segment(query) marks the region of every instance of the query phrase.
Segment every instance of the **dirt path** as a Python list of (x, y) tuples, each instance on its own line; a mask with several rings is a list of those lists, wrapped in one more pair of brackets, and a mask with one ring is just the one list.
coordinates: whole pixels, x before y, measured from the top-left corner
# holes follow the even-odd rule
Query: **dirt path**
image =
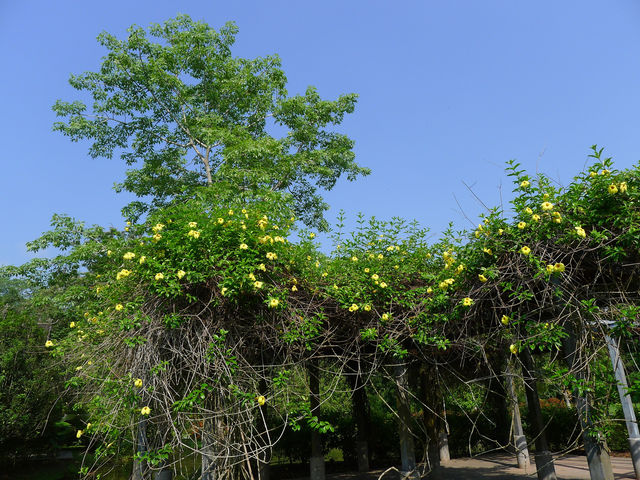
[[(533, 464), (527, 471), (518, 469), (514, 456), (499, 455), (501, 456), (484, 456), (480, 457), (455, 459), (441, 466), (439, 477), (431, 477), (443, 480), (472, 480), (479, 479), (502, 480), (528, 480), (537, 479)], [(555, 459), (555, 467), (559, 480), (581, 480), (590, 478), (586, 457), (573, 455)], [(616, 480), (635, 480), (631, 459), (615, 457), (611, 459)], [(385, 470), (376, 470), (365, 474), (351, 473), (346, 473), (327, 475), (327, 480), (378, 480)], [(401, 477), (395, 471), (390, 471), (383, 476), (381, 480), (397, 480)], [(304, 477), (296, 480), (306, 480)]]

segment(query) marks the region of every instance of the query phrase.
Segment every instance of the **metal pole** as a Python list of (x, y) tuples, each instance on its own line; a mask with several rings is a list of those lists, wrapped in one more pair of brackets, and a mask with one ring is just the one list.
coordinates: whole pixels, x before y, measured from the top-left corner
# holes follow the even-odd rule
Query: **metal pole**
[(608, 348), (617, 383), (617, 386), (629, 435), (629, 442), (631, 455), (635, 473), (637, 480), (640, 480), (640, 434), (632, 402), (628, 392), (628, 386), (623, 364), (620, 357), (619, 344), (610, 336), (605, 333), (605, 338)]

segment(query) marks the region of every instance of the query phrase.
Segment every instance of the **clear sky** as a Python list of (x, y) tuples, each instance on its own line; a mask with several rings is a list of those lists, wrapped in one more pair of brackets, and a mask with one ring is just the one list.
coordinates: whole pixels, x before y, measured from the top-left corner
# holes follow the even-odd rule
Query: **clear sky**
[(514, 157), (531, 171), (543, 171), (564, 185), (584, 166), (591, 144), (604, 146), (619, 168), (631, 167), (640, 159), (640, 5), (636, 0), (592, 1), (443, 0), (397, 1), (355, 0), (297, 1), (293, 0), (207, 1), (111, 0), (107, 2), (0, 0), (0, 89), (2, 114), (0, 118), (0, 264), (18, 264), (30, 258), (24, 244), (48, 228), (52, 213), (65, 213), (92, 224), (123, 226), (119, 210), (129, 199), (110, 190), (114, 182), (123, 177), (125, 167), (120, 160), (89, 159), (86, 144), (75, 144), (50, 128), (55, 119), (51, 106), (56, 99), (73, 100), (78, 94), (67, 84), (68, 74), (97, 69), (104, 52), (94, 39), (103, 30), (122, 37), (131, 23), (146, 27), (184, 12), (217, 28), (231, 19), (240, 27), (234, 54), (248, 58), (276, 53), (281, 56), (292, 95), (314, 84), (325, 99), (353, 91), (361, 95), (358, 106), (341, 129), (356, 141), (357, 162), (372, 169), (373, 174), (354, 183), (341, 182), (326, 197), (331, 206), (329, 220), (342, 208), (353, 219), (358, 211), (381, 218), (400, 216), (417, 220), (437, 235), (451, 220), (458, 228), (468, 228), (484, 208), (465, 187), (467, 183), (484, 203), (491, 206), (508, 201), (510, 184), (503, 172), (504, 162)]

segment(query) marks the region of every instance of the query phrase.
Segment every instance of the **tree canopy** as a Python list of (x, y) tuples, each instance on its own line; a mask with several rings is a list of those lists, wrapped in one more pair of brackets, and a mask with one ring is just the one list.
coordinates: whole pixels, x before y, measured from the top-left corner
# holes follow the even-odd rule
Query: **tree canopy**
[(285, 76), (278, 56), (250, 59), (234, 57), (231, 51), (238, 30), (234, 23), (227, 23), (218, 31), (183, 14), (162, 24), (152, 25), (147, 31), (132, 25), (124, 41), (104, 32), (97, 39), (108, 51), (98, 71), (71, 76), (70, 83), (75, 89), (89, 93), (94, 103), (56, 101), (53, 109), (62, 120), (53, 126), (74, 141), (87, 139), (92, 142), (88, 152), (93, 158), (118, 156), (130, 167), (124, 180), (116, 185), (116, 191), (128, 191), (141, 198), (124, 207), (124, 214), (132, 220), (181, 196), (188, 195), (199, 185), (215, 186), (218, 196), (260, 196), (269, 191), (283, 192), (292, 198), (298, 217), (307, 225), (325, 228), (323, 212), (327, 207), (318, 191), (331, 189), (343, 174), (350, 180), (370, 172), (354, 163), (353, 140), (332, 129), (343, 121), (344, 115), (354, 111), (357, 95), (346, 94), (333, 101), (322, 99), (315, 88), (309, 86), (303, 95), (288, 96)]

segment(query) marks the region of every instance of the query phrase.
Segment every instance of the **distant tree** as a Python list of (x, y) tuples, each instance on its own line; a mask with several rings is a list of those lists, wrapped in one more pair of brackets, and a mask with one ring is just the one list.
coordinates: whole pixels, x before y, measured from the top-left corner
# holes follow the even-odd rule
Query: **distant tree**
[(305, 94), (289, 97), (285, 88), (287, 80), (276, 55), (251, 60), (232, 56), (231, 50), (238, 28), (229, 22), (217, 32), (206, 24), (184, 15), (149, 28), (149, 35), (161, 42), (153, 43), (142, 28), (132, 26), (125, 41), (103, 32), (97, 39), (108, 50), (99, 71), (70, 76), (70, 85), (91, 94), (94, 103), (89, 107), (81, 101), (57, 101), (52, 109), (65, 120), (53, 126), (75, 141), (87, 139), (93, 142), (89, 150), (91, 157), (111, 157), (117, 153), (130, 167), (123, 182), (115, 186), (116, 191), (129, 191), (142, 198), (124, 207), (124, 214), (132, 220), (183, 195), (189, 195), (196, 186), (217, 186), (217, 195), (234, 197), (272, 191), (285, 192), (292, 197), (298, 217), (307, 225), (324, 228), (323, 211), (328, 209), (317, 190), (330, 190), (342, 175), (351, 180), (370, 171), (355, 164), (352, 140), (330, 128), (341, 123), (345, 114), (353, 112), (357, 94), (341, 95), (334, 101), (322, 100), (314, 87), (309, 87)]

